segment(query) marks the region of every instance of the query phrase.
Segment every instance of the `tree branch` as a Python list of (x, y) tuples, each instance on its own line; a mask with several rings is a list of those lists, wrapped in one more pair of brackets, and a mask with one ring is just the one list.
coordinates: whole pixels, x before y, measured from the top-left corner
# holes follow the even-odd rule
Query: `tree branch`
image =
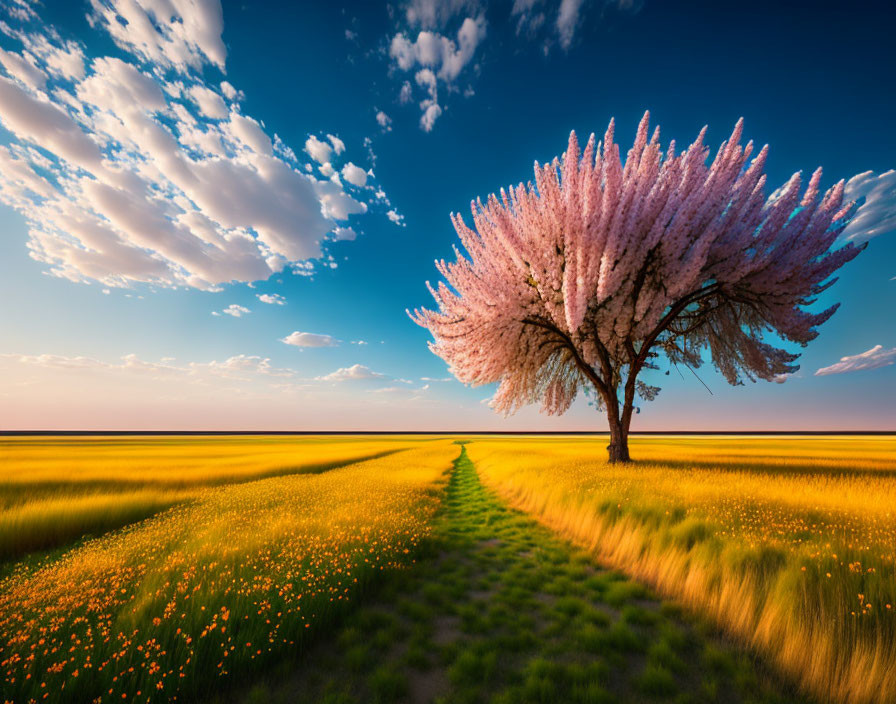
[(641, 346), (636, 359), (630, 366), (630, 375), (635, 376), (639, 373), (646, 359), (650, 349), (658, 337), (687, 306), (691, 304), (716, 293), (722, 287), (717, 283), (713, 283), (687, 295), (672, 305), (653, 330), (645, 339)]
[(577, 366), (580, 370), (592, 383), (595, 387), (607, 400), (610, 392), (608, 384), (598, 376), (594, 369), (582, 358), (575, 346), (570, 337), (555, 325), (542, 319), (529, 317), (522, 320), (523, 325), (531, 325), (548, 331), (558, 336), (562, 340), (563, 344), (570, 352)]

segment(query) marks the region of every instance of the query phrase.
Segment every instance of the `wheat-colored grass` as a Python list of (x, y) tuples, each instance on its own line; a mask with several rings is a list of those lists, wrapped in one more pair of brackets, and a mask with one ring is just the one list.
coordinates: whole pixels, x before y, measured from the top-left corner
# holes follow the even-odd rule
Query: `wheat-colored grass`
[(640, 438), (632, 440), (633, 465), (609, 465), (604, 461), (606, 439), (560, 438), (478, 439), (466, 447), (486, 483), (515, 506), (530, 512), (564, 535), (589, 547), (599, 559), (651, 584), (661, 593), (677, 598), (768, 658), (808, 692), (826, 700), (858, 704), (896, 701), (896, 438), (839, 436), (835, 437)]
[(15, 558), (30, 552), (63, 546), (87, 534), (95, 535), (147, 517), (159, 511), (198, 496), (207, 487), (297, 473), (311, 473), (409, 448), (425, 440), (398, 436), (371, 438), (321, 436), (129, 437), (57, 437), (0, 437), (0, 561)]
[[(200, 490), (193, 499), (147, 520), (78, 545), (61, 556), (19, 563), (0, 583), (0, 685), (5, 697), (15, 702), (46, 701), (166, 701), (197, 696), (214, 681), (253, 669), (260, 662), (296, 650), (310, 633), (328, 623), (376, 574), (410, 565), (429, 532), (431, 518), (439, 502), (439, 486), (459, 450), (450, 440), (400, 442), (405, 448), (393, 454), (318, 473), (294, 474)], [(371, 447), (358, 440), (349, 451), (365, 454)], [(320, 443), (317, 456), (331, 456)]]

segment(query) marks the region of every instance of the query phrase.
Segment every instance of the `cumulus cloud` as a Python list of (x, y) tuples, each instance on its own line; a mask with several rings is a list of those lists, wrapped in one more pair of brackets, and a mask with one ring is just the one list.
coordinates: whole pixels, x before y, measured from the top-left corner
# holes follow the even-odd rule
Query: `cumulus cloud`
[(433, 129), (435, 122), (442, 113), (442, 107), (433, 101), (424, 101), (423, 108), (423, 112), (420, 119), (420, 126), (425, 132), (429, 132)]
[(427, 29), (436, 29), (444, 27), (453, 17), (469, 12), (475, 12), (478, 8), (479, 3), (475, 0), (411, 0), (405, 11), (406, 19), (411, 26), (417, 26)]
[(281, 305), (281, 306), (286, 304), (286, 299), (282, 295), (274, 293), (276, 294), (257, 294), (257, 299), (263, 303), (274, 305)]
[(5, 10), (9, 15), (15, 18), (24, 20), (36, 17), (36, 14), (32, 6), (33, 0), (13, 0), (7, 3)]
[(227, 106), (221, 96), (216, 92), (204, 85), (196, 84), (189, 88), (188, 93), (195, 104), (206, 117), (217, 120), (223, 119), (227, 117), (229, 113)]
[(14, 52), (10, 52), (0, 49), (0, 62), (7, 73), (12, 77), (16, 78), (31, 88), (37, 90), (42, 90), (45, 85), (47, 77), (45, 73), (36, 66), (28, 54), (19, 54)]
[(226, 60), (226, 49), (222, 40), (223, 18), (220, 0), (91, 0), (93, 13), (90, 17), (92, 24), (104, 27), (118, 46), (150, 63), (185, 73), (208, 62), (223, 70)]
[[(18, 52), (4, 48), (0, 54), (0, 122), (14, 137), (12, 145), (0, 147), (0, 202), (17, 209), (28, 222), (30, 256), (48, 266), (49, 273), (75, 281), (96, 281), (106, 286), (126, 287), (135, 282), (213, 289), (230, 282), (263, 280), (289, 266), (305, 274), (311, 261), (324, 257), (323, 243), (353, 215), (365, 214), (368, 206), (345, 192), (339, 179), (320, 180), (295, 168), (295, 153), (278, 138), (272, 140), (260, 121), (240, 112), (241, 93), (228, 82), (208, 83), (204, 75), (225, 69), (226, 51), (221, 38), (223, 22), (219, 0), (92, 0), (92, 26), (109, 33), (117, 45), (132, 55), (128, 60), (109, 57), (86, 59), (80, 46), (30, 17), (21, 27), (3, 26), (3, 40), (18, 43)], [(305, 150), (322, 165), (346, 151), (343, 141), (329, 134), (325, 141), (311, 136)]]
[(877, 345), (865, 352), (856, 355), (842, 357), (838, 363), (818, 369), (814, 376), (820, 376), (845, 373), (863, 370), (870, 370), (892, 365), (896, 362), (896, 348), (884, 349), (882, 345)]
[(392, 119), (384, 112), (380, 110), (376, 112), (376, 120), (378, 124), (382, 130), (387, 132), (392, 130)]
[(232, 304), (219, 312), (213, 312), (213, 315), (223, 314), (238, 318), (248, 314), (251, 312), (249, 308), (236, 304)]
[(870, 239), (879, 235), (896, 231), (896, 170), (890, 170), (879, 174), (869, 171), (855, 175), (846, 183), (845, 198), (851, 200), (865, 199), (860, 207), (855, 216), (841, 235), (843, 239), (858, 241)]
[(333, 149), (333, 147), (325, 141), (319, 140), (316, 136), (312, 135), (305, 141), (305, 152), (309, 154), (314, 160), (321, 164), (325, 164), (329, 163)]
[(314, 348), (325, 347), (334, 347), (339, 345), (339, 341), (329, 335), (318, 334), (296, 331), (280, 340), (286, 344), (299, 347), (310, 347)]
[(244, 97), (242, 92), (237, 90), (231, 83), (225, 80), (220, 83), (220, 87), (223, 94), (230, 100), (236, 102), (240, 101)]
[(401, 70), (408, 71), (418, 65), (435, 69), (441, 79), (447, 82), (453, 81), (471, 60), (477, 47), (487, 33), (484, 17), (466, 18), (457, 33), (457, 42), (436, 32), (421, 31), (413, 42), (403, 33), (396, 34), (391, 41), (389, 53)]
[(343, 167), (341, 173), (344, 180), (358, 187), (365, 187), (367, 180), (367, 172), (363, 169), (348, 161)]
[(368, 367), (360, 364), (356, 364), (349, 367), (339, 369), (329, 374), (317, 378), (317, 380), (324, 381), (340, 382), (362, 380), (382, 379), (388, 377), (384, 374), (375, 372)]
[(387, 212), (387, 216), (389, 220), (395, 224), (403, 226), (404, 224), (404, 216), (393, 209), (392, 209)]
[(345, 150), (345, 145), (343, 141), (337, 137), (331, 134), (328, 134), (327, 137), (332, 145), (334, 151), (336, 155), (342, 154)]
[(333, 232), (333, 239), (336, 241), (351, 241), (356, 240), (357, 234), (350, 226), (345, 228), (336, 228)]
[(273, 149), (271, 139), (266, 135), (259, 122), (249, 117), (244, 116), (236, 112), (231, 112), (228, 126), (230, 134), (237, 138), (245, 147), (259, 154), (268, 156), (272, 155)]
[[(468, 98), (476, 94), (473, 85), (467, 85), (461, 92), (455, 85), (456, 80), (472, 62), (486, 35), (485, 7), (489, 4), (481, 0), (408, 0), (404, 6), (403, 26), (389, 38), (389, 55), (393, 62), (391, 73), (415, 71), (420, 68), (430, 68), (441, 85)], [(583, 0), (512, 0), (509, 19), (516, 25), (516, 34), (547, 53), (557, 44), (565, 51), (570, 49), (581, 31), (587, 12), (634, 14), (643, 6), (643, 0), (605, 0), (587, 3)], [(446, 108), (426, 85), (423, 98), (415, 100), (413, 83), (402, 76), (397, 100), (401, 104), (418, 103), (421, 113), (420, 128), (430, 132)]]
[[(425, 92), (425, 96), (420, 102), (421, 115), (420, 126), (425, 131), (431, 131), (437, 118), (441, 115), (443, 109), (438, 101), (438, 81), (450, 86), (472, 59), (477, 47), (486, 36), (486, 22), (482, 15), (476, 18), (468, 17), (464, 20), (454, 40), (437, 32), (426, 30), (420, 31), (413, 42), (403, 31), (394, 35), (390, 43), (389, 53), (397, 68), (405, 72), (415, 70), (415, 81)], [(401, 87), (400, 102), (411, 102), (413, 90), (409, 82), (405, 81)]]

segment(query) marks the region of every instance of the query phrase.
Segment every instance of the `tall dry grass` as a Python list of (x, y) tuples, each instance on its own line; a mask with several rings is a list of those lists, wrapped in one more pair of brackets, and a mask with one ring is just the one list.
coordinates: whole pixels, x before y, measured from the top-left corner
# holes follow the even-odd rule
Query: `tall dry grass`
[(590, 548), (600, 560), (624, 571), (709, 617), (728, 633), (762, 653), (806, 691), (823, 699), (853, 704), (896, 701), (896, 439), (891, 437), (733, 438), (639, 438), (632, 441), (632, 455), (640, 460), (632, 465), (607, 465), (603, 459), (606, 439), (479, 439), (466, 447), (486, 483), (515, 506), (529, 512), (564, 535)]

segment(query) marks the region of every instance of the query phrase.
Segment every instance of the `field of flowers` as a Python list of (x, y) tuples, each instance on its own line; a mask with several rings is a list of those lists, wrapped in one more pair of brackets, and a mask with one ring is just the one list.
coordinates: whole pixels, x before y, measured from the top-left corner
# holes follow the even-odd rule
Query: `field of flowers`
[(896, 437), (633, 438), (634, 465), (606, 465), (602, 439), (570, 438), (480, 438), (466, 447), (484, 482), (515, 507), (528, 511), (563, 535), (590, 548), (600, 561), (622, 570), (711, 619), (725, 631), (766, 656), (808, 692), (828, 701), (863, 702), (896, 701)]
[(204, 488), (274, 476), (322, 471), (354, 461), (382, 456), (415, 445), (418, 440), (393, 436), (368, 438), (264, 436), (186, 437), (9, 437), (0, 439), (0, 560), (18, 557), (36, 550), (44, 550), (62, 546), (87, 533), (96, 535), (146, 517), (199, 495)]
[[(158, 701), (195, 696), (217, 679), (234, 675), (299, 647), (309, 634), (326, 625), (378, 573), (410, 565), (430, 530), (430, 520), (439, 503), (440, 485), (459, 449), (448, 439), (303, 440), (249, 439), (226, 442), (173, 440), (167, 450), (151, 442), (129, 454), (133, 442), (96, 441), (108, 449), (107, 462), (99, 468), (89, 461), (89, 451), (59, 454), (55, 471), (47, 448), (29, 450), (40, 460), (41, 472), (30, 472), (24, 463), (3, 463), (6, 486), (19, 482), (119, 483), (129, 481), (143, 488), (162, 481), (196, 491), (187, 500), (148, 519), (81, 543), (61, 553), (8, 565), (0, 584), (0, 688), (7, 701)], [(268, 456), (259, 457), (258, 446), (271, 442)], [(165, 464), (166, 450), (180, 465)]]

